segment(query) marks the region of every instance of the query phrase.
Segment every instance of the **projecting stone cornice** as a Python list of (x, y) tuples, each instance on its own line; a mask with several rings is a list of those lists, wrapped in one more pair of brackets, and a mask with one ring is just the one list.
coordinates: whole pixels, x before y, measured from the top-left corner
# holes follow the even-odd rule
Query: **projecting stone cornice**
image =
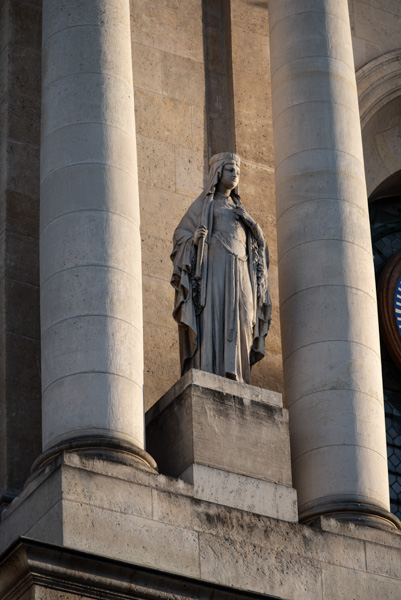
[(14, 600), (24, 593), (37, 593), (46, 589), (46, 597), (55, 600), (62, 594), (74, 595), (78, 598), (89, 598), (100, 600), (106, 596), (111, 600), (132, 600), (132, 598), (145, 598), (149, 600), (170, 600), (176, 598), (195, 600), (263, 600), (268, 600), (274, 596), (234, 590), (226, 587), (152, 569), (121, 561), (104, 558), (88, 552), (84, 552), (24, 538), (20, 539), (0, 563), (2, 570), (2, 577), (0, 583), (0, 597)]

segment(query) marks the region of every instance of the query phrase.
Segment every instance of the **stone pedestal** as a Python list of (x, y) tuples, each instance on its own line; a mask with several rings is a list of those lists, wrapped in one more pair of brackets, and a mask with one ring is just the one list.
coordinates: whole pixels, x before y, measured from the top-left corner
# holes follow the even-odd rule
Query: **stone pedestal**
[(162, 473), (183, 479), (194, 484), (194, 495), (201, 499), (290, 521), (297, 521), (296, 492), (291, 486), (291, 474), (287, 409), (283, 409), (280, 394), (248, 385), (235, 382), (203, 371), (190, 370), (146, 413), (147, 431), (147, 446)]

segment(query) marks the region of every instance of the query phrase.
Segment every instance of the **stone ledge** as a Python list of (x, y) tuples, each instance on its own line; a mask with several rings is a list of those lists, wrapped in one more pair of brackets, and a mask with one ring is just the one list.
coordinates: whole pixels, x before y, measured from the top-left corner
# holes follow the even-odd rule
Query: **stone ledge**
[(320, 516), (308, 525), (314, 528), (322, 531), (344, 536), (351, 538), (356, 538), (382, 545), (395, 547), (401, 549), (401, 532), (395, 528), (390, 531), (380, 529), (355, 523), (350, 521), (339, 520), (333, 517), (327, 516)]
[(180, 378), (146, 413), (146, 424), (148, 424), (190, 386), (196, 386), (218, 392), (242, 398), (244, 401), (251, 400), (282, 408), (282, 395), (279, 393), (243, 383), (239, 383), (235, 381), (203, 371), (195, 369), (191, 369)]
[[(181, 577), (210, 589), (231, 589), (237, 598), (262, 594), (288, 600), (331, 600), (335, 597), (347, 597), (348, 586), (375, 591), (355, 598), (371, 600), (381, 597), (396, 599), (395, 590), (399, 593), (401, 556), (400, 535), (354, 525), (349, 533), (346, 525), (327, 518), (321, 519), (321, 527), (288, 522), (196, 498), (196, 485), (99, 459), (66, 452), (48, 469), (30, 482), (29, 488), (3, 512), (0, 527), (0, 553), (4, 552), (3, 563), (0, 556), (0, 590), (7, 580), (12, 548), (22, 536), (43, 544), (56, 544), (56, 560), (73, 552), (96, 555), (97, 564), (130, 564), (135, 575), (138, 565), (143, 572), (154, 569), (174, 580)], [(388, 565), (383, 557), (383, 542), (391, 552), (391, 561)], [(17, 598), (3, 588), (0, 600), (13, 600)], [(83, 593), (81, 597), (102, 598), (98, 587), (90, 594)], [(193, 598), (183, 590), (179, 598)], [(49, 577), (49, 590), (55, 580)], [(46, 596), (47, 600), (55, 600), (57, 596)], [(333, 585), (339, 593), (333, 596)], [(14, 560), (14, 568), (20, 568)], [(167, 600), (168, 596), (156, 596)]]
[(195, 600), (250, 600), (269, 599), (274, 597), (243, 591), (239, 592), (230, 588), (160, 571), (102, 557), (95, 554), (75, 550), (61, 546), (39, 542), (22, 537), (0, 563), (0, 598), (16, 599), (25, 593), (31, 593), (30, 597), (34, 598), (39, 590), (46, 590), (45, 594), (46, 600), (59, 600), (60, 594), (74, 594), (74, 598), (104, 598), (105, 592), (108, 598), (116, 600), (138, 598), (146, 598), (150, 600), (171, 600), (171, 598), (189, 598)]
[(297, 499), (296, 490), (290, 487), (280, 485), (266, 481), (211, 468), (193, 463), (180, 477), (194, 485), (194, 497), (206, 501), (286, 521), (298, 522)]

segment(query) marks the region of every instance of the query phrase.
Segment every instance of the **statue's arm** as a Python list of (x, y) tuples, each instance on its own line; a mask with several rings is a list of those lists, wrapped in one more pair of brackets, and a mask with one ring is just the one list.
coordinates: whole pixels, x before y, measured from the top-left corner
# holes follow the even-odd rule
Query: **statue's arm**
[(258, 244), (258, 246), (264, 247), (266, 243), (264, 235), (258, 223), (248, 214), (243, 206), (239, 205), (233, 210), (243, 221), (250, 229)]

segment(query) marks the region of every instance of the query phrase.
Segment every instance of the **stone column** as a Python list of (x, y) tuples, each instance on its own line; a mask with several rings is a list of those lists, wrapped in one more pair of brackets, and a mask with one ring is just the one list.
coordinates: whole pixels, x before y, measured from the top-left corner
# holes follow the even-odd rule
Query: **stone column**
[(358, 104), (347, 0), (269, 0), (277, 211), (280, 300), (286, 402), (289, 408), (294, 484), (298, 492), (300, 519), (306, 522), (321, 514), (333, 514), (346, 519), (366, 520), (377, 525), (389, 526), (392, 516), (389, 512), (389, 498), (377, 309)]
[(141, 255), (130, 28), (130, 0), (43, 0), (43, 75), (41, 163), (41, 296), (43, 447), (45, 457), (62, 448), (111, 448), (153, 465), (152, 458), (144, 452), (143, 369)]

